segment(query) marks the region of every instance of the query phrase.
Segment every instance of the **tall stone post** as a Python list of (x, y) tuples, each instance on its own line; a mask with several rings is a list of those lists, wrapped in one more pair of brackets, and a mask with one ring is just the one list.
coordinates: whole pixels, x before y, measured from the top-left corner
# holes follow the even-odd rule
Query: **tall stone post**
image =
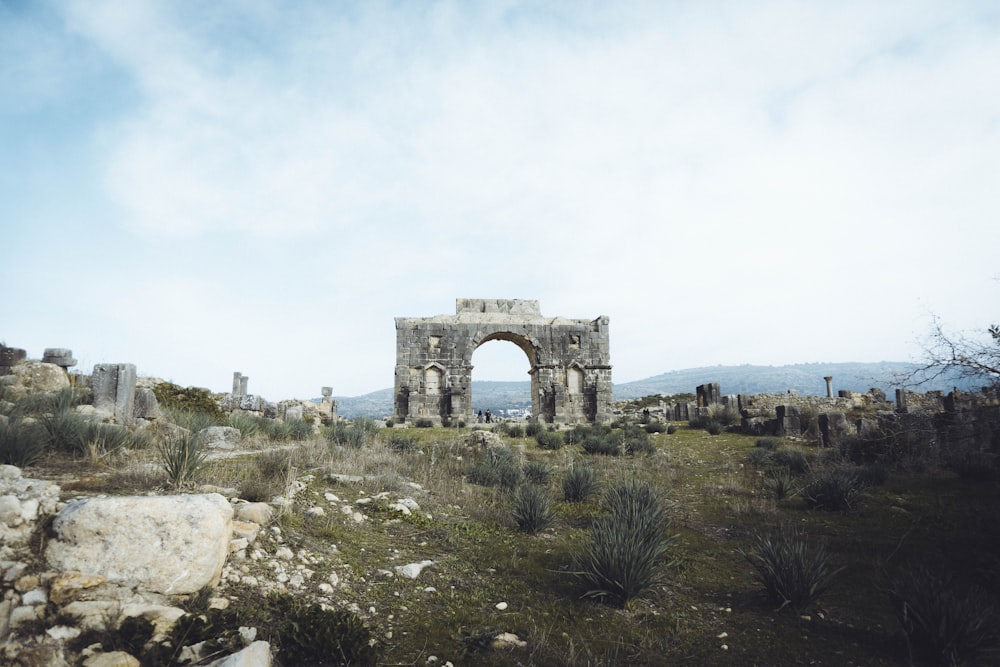
[(826, 394), (827, 398), (833, 398), (832, 381), (832, 376), (825, 376), (824, 378), (826, 385)]
[(242, 375), (239, 371), (233, 373), (232, 395), (235, 397), (241, 396)]
[(132, 364), (96, 364), (92, 376), (93, 405), (98, 410), (113, 414), (116, 421), (120, 423), (129, 423), (134, 417), (134, 404), (137, 380), (136, 366)]
[(246, 396), (248, 393), (248, 386), (249, 376), (241, 376), (240, 381), (240, 396)]

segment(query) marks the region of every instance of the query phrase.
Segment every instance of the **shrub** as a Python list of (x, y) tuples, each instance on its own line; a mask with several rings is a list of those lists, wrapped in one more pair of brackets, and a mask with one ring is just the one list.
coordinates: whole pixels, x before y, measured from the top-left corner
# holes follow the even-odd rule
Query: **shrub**
[(714, 419), (710, 419), (705, 422), (704, 428), (709, 434), (715, 436), (721, 434), (725, 429), (724, 425), (720, 422)]
[(621, 453), (621, 446), (614, 440), (610, 434), (603, 434), (593, 433), (586, 436), (581, 443), (583, 449), (586, 453), (590, 454), (609, 455), (613, 456)]
[(513, 489), (520, 483), (522, 475), (515, 453), (507, 447), (493, 447), (486, 450), (483, 456), (470, 467), (468, 473), (469, 479), (475, 483), (485, 486), (498, 486), (505, 489)]
[(289, 431), (288, 435), (288, 439), (294, 441), (299, 441), (308, 439), (313, 435), (314, 427), (312, 420), (304, 418), (290, 420), (285, 422), (288, 426)]
[(775, 499), (780, 500), (790, 496), (794, 494), (794, 479), (790, 471), (786, 467), (770, 469), (765, 478), (765, 485)]
[(649, 454), (655, 452), (655, 446), (650, 439), (648, 433), (640, 427), (631, 426), (624, 428), (622, 437), (624, 441), (623, 448), (625, 453), (629, 455), (644, 454)]
[(542, 486), (547, 485), (551, 478), (552, 474), (552, 467), (547, 463), (543, 461), (529, 461), (524, 464), (523, 470), (525, 478), (532, 483)]
[(1000, 612), (995, 603), (983, 589), (973, 584), (962, 584), (947, 570), (919, 565), (906, 567), (895, 575), (886, 577), (885, 591), (902, 628), (912, 653), (935, 664), (948, 665), (968, 664), (982, 654), (1000, 648)]
[(748, 462), (752, 465), (760, 467), (770, 465), (772, 461), (772, 452), (765, 449), (753, 448), (749, 450), (748, 457)]
[(415, 422), (415, 426), (418, 428), (430, 428), (434, 426), (433, 420), (426, 418), (418, 418)]
[(328, 441), (332, 444), (358, 449), (364, 446), (371, 438), (377, 427), (373, 420), (359, 419), (352, 422), (340, 421), (334, 423), (327, 429), (326, 436)]
[(243, 438), (248, 439), (253, 437), (263, 431), (265, 427), (266, 418), (239, 412), (234, 412), (229, 414), (226, 420), (227, 425), (239, 430)]
[(811, 467), (809, 459), (805, 454), (797, 450), (789, 450), (781, 449), (773, 452), (770, 458), (772, 465), (788, 468), (791, 473), (796, 474), (803, 474), (809, 471)]
[(668, 426), (665, 422), (659, 421), (651, 421), (646, 423), (644, 427), (645, 432), (650, 434), (657, 433), (663, 433), (667, 431)]
[(208, 412), (166, 408), (164, 413), (168, 421), (189, 431), (195, 433), (209, 427), (221, 424), (223, 420), (214, 416)]
[(528, 437), (532, 437), (542, 429), (542, 427), (536, 419), (530, 419), (527, 423), (525, 427), (525, 435)]
[(739, 552), (756, 569), (756, 577), (763, 586), (770, 601), (778, 606), (778, 610), (790, 605), (793, 609), (801, 610), (813, 602), (830, 587), (835, 577), (844, 568), (832, 568), (823, 543), (811, 544), (802, 531), (790, 526), (779, 526), (771, 531), (760, 531), (754, 534), (751, 549)]
[(183, 388), (170, 382), (160, 382), (153, 387), (153, 392), (161, 408), (166, 410), (193, 413), (204, 413), (212, 419), (212, 423), (206, 425), (217, 425), (223, 423), (226, 417), (208, 389), (193, 387)]
[(933, 424), (923, 422), (917, 417), (911, 415), (909, 420), (905, 423), (885, 421), (880, 423), (878, 428), (869, 431), (863, 435), (845, 438), (842, 442), (841, 449), (844, 456), (856, 464), (875, 463), (918, 470), (924, 469), (935, 457), (936, 448), (935, 441), (936, 436)]
[(534, 484), (529, 483), (521, 486), (515, 495), (513, 502), (512, 515), (519, 529), (525, 533), (533, 534), (547, 527), (552, 522), (551, 504), (548, 496), (542, 488)]
[(598, 475), (595, 469), (587, 465), (573, 464), (566, 472), (562, 480), (563, 498), (569, 502), (580, 502), (585, 500), (596, 492), (599, 488)]
[(831, 511), (847, 511), (856, 503), (866, 487), (861, 477), (855, 470), (843, 468), (832, 468), (820, 472), (812, 476), (802, 490), (801, 496), (811, 508)]
[(276, 496), (286, 495), (293, 476), (291, 468), (291, 454), (286, 450), (265, 451), (254, 457), (251, 463), (243, 469), (246, 476), (238, 482), (239, 498), (252, 502), (269, 502)]
[(666, 433), (669, 435), (673, 434), (677, 431), (677, 427), (678, 428), (676, 424), (670, 423), (667, 427)]
[(48, 445), (48, 436), (42, 427), (36, 424), (24, 424), (16, 422), (13, 423), (0, 423), (0, 463), (22, 467), (31, 465), (39, 460), (44, 454)]
[(390, 450), (398, 452), (405, 452), (413, 450), (416, 446), (416, 440), (410, 437), (394, 434), (388, 439), (387, 446)]
[(996, 455), (984, 452), (969, 450), (951, 452), (946, 459), (946, 465), (959, 475), (962, 479), (975, 482), (991, 482), (1000, 479), (1000, 468)]
[(597, 517), (591, 526), (589, 542), (576, 559), (576, 573), (589, 586), (584, 596), (611, 601), (625, 608), (629, 602), (663, 581), (662, 566), (672, 539), (667, 534), (668, 521), (666, 507), (656, 490), (647, 483), (629, 481), (618, 484), (609, 491), (605, 499), (607, 514)]
[(721, 425), (721, 429), (725, 430), (726, 427), (741, 423), (741, 416), (739, 410), (735, 407), (728, 405), (713, 405), (709, 410), (710, 420), (716, 422)]
[(563, 435), (557, 431), (538, 431), (534, 436), (539, 448), (547, 450), (559, 450), (563, 445)]
[(778, 449), (780, 445), (780, 440), (772, 437), (766, 437), (762, 438), (758, 438), (755, 442), (754, 446), (765, 450), (772, 451)]
[(187, 433), (165, 439), (158, 444), (158, 452), (161, 464), (172, 486), (177, 487), (197, 479), (204, 469), (207, 459), (207, 453), (193, 434)]

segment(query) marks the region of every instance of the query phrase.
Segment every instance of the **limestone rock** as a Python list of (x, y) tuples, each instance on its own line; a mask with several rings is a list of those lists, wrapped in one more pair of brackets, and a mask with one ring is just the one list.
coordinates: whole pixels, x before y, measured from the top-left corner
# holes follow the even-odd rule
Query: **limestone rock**
[(153, 391), (147, 388), (137, 388), (135, 392), (133, 410), (133, 416), (138, 419), (160, 419), (162, 415), (161, 409)]
[(48, 393), (57, 392), (70, 387), (69, 378), (65, 370), (57, 365), (34, 360), (28, 360), (11, 367), (10, 373), (16, 380), (8, 386), (8, 390), (13, 398), (19, 398), (31, 393)]
[(211, 426), (198, 431), (196, 437), (199, 443), (205, 447), (212, 449), (234, 449), (239, 443), (242, 437), (241, 432), (237, 428), (226, 426)]
[(21, 470), (15, 466), (1, 465), (0, 470), (0, 558), (4, 558), (14, 549), (27, 543), (39, 518), (54, 513), (59, 501), (59, 486), (51, 482), (22, 477)]
[(269, 643), (265, 641), (255, 641), (242, 650), (225, 658), (210, 663), (208, 667), (269, 667), (272, 663)]
[(80, 499), (69, 504), (56, 517), (52, 526), (55, 536), (46, 548), (46, 557), (53, 568), (101, 575), (112, 582), (170, 595), (191, 593), (218, 582), (228, 551), (232, 530), (232, 508), (224, 498), (217, 494), (153, 497), (116, 497)]
[(114, 651), (106, 653), (100, 653), (87, 658), (83, 663), (83, 667), (140, 667), (141, 664), (138, 659), (123, 651)]
[(106, 581), (103, 576), (79, 572), (63, 572), (56, 575), (51, 581), (49, 591), (49, 597), (52, 602), (62, 605), (71, 600), (82, 590), (99, 586)]
[(465, 441), (468, 446), (487, 448), (504, 446), (504, 441), (501, 436), (491, 431), (481, 430), (474, 430), (467, 436)]
[(412, 563), (401, 566), (396, 566), (394, 569), (397, 574), (412, 579), (417, 579), (424, 568), (434, 564), (434, 562), (430, 560), (424, 560), (424, 561)]
[(234, 506), (234, 515), (237, 520), (247, 522), (252, 522), (262, 526), (268, 524), (274, 516), (274, 508), (267, 503), (259, 502), (251, 503), (239, 503)]

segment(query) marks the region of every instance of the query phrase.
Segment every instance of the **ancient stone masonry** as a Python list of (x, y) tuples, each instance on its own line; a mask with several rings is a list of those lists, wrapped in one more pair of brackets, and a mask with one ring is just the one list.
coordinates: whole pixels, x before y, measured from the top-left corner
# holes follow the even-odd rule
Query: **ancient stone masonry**
[(530, 365), (532, 412), (541, 421), (559, 424), (606, 422), (611, 420), (611, 372), (608, 329), (609, 319), (605, 315), (592, 320), (544, 317), (536, 300), (456, 299), (456, 314), (421, 318), (396, 317), (397, 351), (394, 390), (394, 416), (398, 423), (429, 419), (437, 423), (452, 419), (473, 421), (471, 386), (473, 352), (484, 343), (499, 339), (512, 342), (526, 354)]
[(93, 404), (96, 409), (113, 415), (117, 422), (125, 424), (130, 423), (134, 416), (134, 406), (137, 378), (136, 365), (127, 363), (120, 364), (98, 364), (94, 366), (91, 383), (93, 394)]

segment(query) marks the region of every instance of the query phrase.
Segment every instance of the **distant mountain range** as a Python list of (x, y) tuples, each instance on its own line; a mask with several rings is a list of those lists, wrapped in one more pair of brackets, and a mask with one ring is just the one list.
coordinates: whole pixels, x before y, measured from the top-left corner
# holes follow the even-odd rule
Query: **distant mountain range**
[[(784, 393), (791, 390), (804, 395), (826, 395), (825, 376), (831, 376), (834, 393), (840, 390), (865, 392), (872, 388), (883, 389), (890, 397), (902, 378), (914, 372), (919, 367), (913, 363), (884, 361), (872, 363), (813, 363), (776, 366), (741, 365), (737, 366), (717, 366), (671, 371), (641, 380), (613, 385), (613, 401), (621, 401), (662, 394), (694, 393), (697, 386), (708, 383), (719, 383), (722, 394)], [(472, 381), (472, 392), (475, 411), (489, 409), (497, 415), (504, 411), (530, 409), (530, 382)], [(338, 413), (345, 418), (369, 417), (380, 418), (391, 415), (393, 410), (393, 390), (389, 388), (356, 397), (334, 397), (338, 402)], [(966, 382), (952, 378), (939, 378), (919, 387), (919, 391), (943, 390), (950, 391), (956, 387), (967, 390), (979, 388)]]

